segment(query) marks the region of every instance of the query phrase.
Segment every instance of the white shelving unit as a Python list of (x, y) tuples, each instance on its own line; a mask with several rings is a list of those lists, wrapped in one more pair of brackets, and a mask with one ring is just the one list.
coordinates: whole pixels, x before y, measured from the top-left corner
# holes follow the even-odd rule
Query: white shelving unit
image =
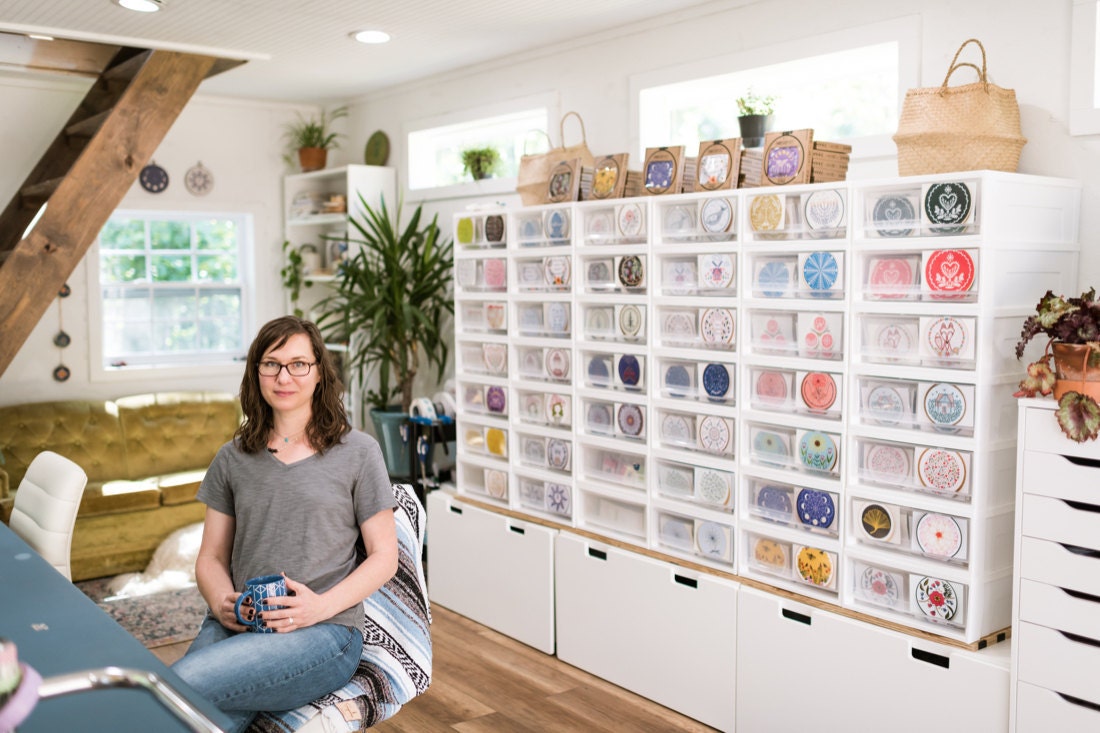
[[(1006, 628), (1010, 623), (1015, 399), (1011, 397), (1022, 368), (1013, 353), (1019, 325), (1045, 290), (1074, 289), (1080, 186), (1074, 181), (984, 171), (937, 176), (750, 189), (512, 209), (496, 214), (507, 221), (507, 243), (479, 240), (485, 214), (460, 214), (455, 218), (459, 413), (457, 490), (520, 511), (968, 644)], [(567, 408), (562, 419), (541, 418), (550, 395)], [(483, 326), (490, 303), (506, 314), (498, 329)], [(503, 432), (502, 452), (486, 451), (488, 429)]]
[[(346, 247), (327, 238), (341, 239), (347, 237), (349, 216), (360, 216), (363, 210), (359, 197), (360, 193), (371, 208), (377, 208), (383, 199), (392, 213), (395, 208), (396, 173), (394, 168), (360, 165), (349, 165), (341, 167), (290, 175), (284, 177), (284, 221), (285, 237), (295, 248), (312, 243), (320, 256), (320, 270), (308, 273), (308, 277), (316, 287), (303, 289), (298, 305), (309, 318), (311, 307), (324, 295), (324, 283), (331, 282), (339, 262), (341, 250), (346, 251)], [(332, 194), (345, 196), (347, 211), (339, 213), (323, 213), (322, 205)]]
[[(339, 261), (347, 250), (347, 243), (338, 241), (348, 237), (349, 216), (360, 217), (364, 211), (359, 195), (374, 209), (384, 200), (392, 215), (396, 204), (396, 173), (394, 168), (360, 165), (347, 166), (285, 176), (284, 181), (284, 237), (295, 249), (311, 243), (319, 253), (320, 269), (305, 273), (305, 278), (313, 284), (300, 290), (298, 305), (306, 318), (316, 321), (315, 305), (329, 293), (328, 284), (334, 280)], [(362, 427), (362, 417), (357, 415), (359, 400), (350, 375), (345, 373), (344, 378), (348, 386), (345, 401), (353, 426)], [(333, 195), (345, 196), (347, 211), (339, 213), (323, 213), (323, 202)], [(332, 343), (329, 347), (332, 352), (346, 351), (346, 345)], [(291, 312), (293, 307), (287, 295), (286, 312)]]
[(1016, 490), (1015, 552), (1011, 708), (1012, 730), (1023, 732), (1050, 730), (1096, 730), (1100, 725), (1100, 694), (1091, 682), (1100, 671), (1100, 635), (1096, 621), (1100, 616), (1100, 503), (1095, 488), (1100, 472), (1100, 446), (1094, 443), (1077, 444), (1063, 436), (1054, 417), (1055, 401), (1048, 399), (1022, 400), (1018, 430), (1020, 445)]

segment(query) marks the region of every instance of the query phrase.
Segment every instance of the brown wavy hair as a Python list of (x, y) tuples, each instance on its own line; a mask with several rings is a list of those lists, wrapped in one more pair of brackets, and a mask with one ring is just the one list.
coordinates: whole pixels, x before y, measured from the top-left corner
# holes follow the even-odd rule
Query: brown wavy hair
[(267, 351), (280, 348), (294, 335), (305, 334), (309, 339), (320, 378), (312, 397), (312, 415), (306, 429), (306, 435), (311, 445), (321, 453), (334, 446), (351, 430), (342, 397), (344, 386), (331, 354), (325, 347), (320, 331), (313, 322), (293, 316), (284, 316), (270, 321), (262, 327), (250, 346), (240, 389), (240, 399), (244, 420), (234, 436), (245, 453), (255, 453), (265, 450), (273, 427), (273, 411), (262, 395), (259, 383), (258, 365)]

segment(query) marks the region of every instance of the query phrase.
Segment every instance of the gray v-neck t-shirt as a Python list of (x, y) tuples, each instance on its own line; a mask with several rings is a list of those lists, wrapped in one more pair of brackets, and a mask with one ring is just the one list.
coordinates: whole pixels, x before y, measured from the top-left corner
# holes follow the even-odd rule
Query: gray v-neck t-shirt
[[(373, 437), (355, 430), (322, 455), (318, 453), (286, 465), (268, 451), (247, 455), (232, 441), (220, 449), (203, 480), (196, 498), (210, 508), (236, 519), (230, 571), (234, 587), (240, 592), (248, 578), (283, 573), (318, 593), (327, 591), (349, 575), (364, 558), (359, 525), (379, 511), (395, 508), (396, 504), (380, 447)], [(361, 602), (325, 621), (361, 629), (364, 620)]]

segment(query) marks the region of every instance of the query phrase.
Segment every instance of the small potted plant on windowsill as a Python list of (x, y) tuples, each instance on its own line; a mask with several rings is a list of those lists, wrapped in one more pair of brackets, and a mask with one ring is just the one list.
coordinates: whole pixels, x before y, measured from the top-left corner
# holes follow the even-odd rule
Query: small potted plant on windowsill
[(745, 147), (758, 147), (762, 145), (764, 140), (764, 135), (770, 126), (776, 98), (774, 95), (758, 95), (750, 88), (746, 95), (737, 99), (738, 110), (740, 115), (738, 119), (742, 138)]
[(1096, 302), (1095, 288), (1091, 288), (1080, 296), (1067, 298), (1048, 290), (1036, 307), (1036, 313), (1025, 320), (1016, 349), (1017, 359), (1022, 358), (1028, 343), (1036, 336), (1043, 333), (1048, 339), (1042, 357), (1027, 365), (1027, 375), (1015, 397), (1029, 397), (1051, 395), (1058, 401), (1057, 420), (1063, 432), (1076, 443), (1095, 439), (1100, 433), (1100, 342), (1100, 303)]
[(291, 153), (296, 152), (301, 170), (307, 172), (326, 168), (328, 150), (338, 148), (341, 135), (331, 129), (332, 123), (348, 115), (347, 107), (340, 107), (328, 112), (322, 110), (318, 118), (307, 118), (299, 114), (297, 121), (286, 126), (285, 135), (289, 148), (286, 157), (288, 164), (292, 160)]
[(461, 155), (464, 166), (464, 172), (468, 173), (476, 180), (481, 180), (491, 176), (499, 160), (499, 154), (494, 148), (486, 147), (484, 148), (473, 148), (462, 151)]

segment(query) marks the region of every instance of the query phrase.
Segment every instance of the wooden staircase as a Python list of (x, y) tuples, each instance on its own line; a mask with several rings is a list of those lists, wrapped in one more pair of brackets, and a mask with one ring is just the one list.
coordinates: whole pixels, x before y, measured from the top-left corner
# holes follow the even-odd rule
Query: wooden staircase
[(240, 61), (177, 52), (121, 47), (102, 71), (80, 104), (0, 216), (0, 372), (1, 376), (86, 252), (203, 79), (238, 65)]

